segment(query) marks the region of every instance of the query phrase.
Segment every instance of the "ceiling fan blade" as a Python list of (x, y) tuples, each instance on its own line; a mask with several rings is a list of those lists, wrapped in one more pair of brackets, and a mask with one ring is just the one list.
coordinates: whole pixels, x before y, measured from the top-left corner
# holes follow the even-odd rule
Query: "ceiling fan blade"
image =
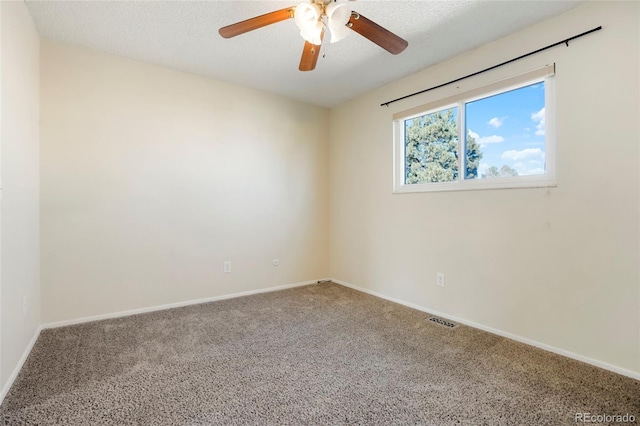
[(353, 12), (347, 26), (353, 30), (394, 55), (401, 53), (408, 45), (407, 41), (398, 36), (360, 14), (356, 12)]
[[(305, 40), (305, 43), (302, 54), (299, 67), (299, 71), (311, 71), (315, 69), (320, 52), (321, 48), (321, 45), (314, 45)], [(319, 36), (322, 41), (324, 34), (324, 29)]]
[(289, 19), (294, 17), (295, 6), (279, 10), (278, 10), (226, 26), (219, 29), (219, 34), (225, 38), (230, 38), (265, 26)]

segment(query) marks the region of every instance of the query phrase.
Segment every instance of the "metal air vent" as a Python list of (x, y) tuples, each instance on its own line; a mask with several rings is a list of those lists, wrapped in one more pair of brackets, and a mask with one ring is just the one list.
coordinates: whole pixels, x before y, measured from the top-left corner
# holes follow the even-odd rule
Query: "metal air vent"
[(445, 327), (450, 328), (454, 328), (458, 327), (458, 324), (454, 323), (438, 317), (429, 317), (428, 320)]

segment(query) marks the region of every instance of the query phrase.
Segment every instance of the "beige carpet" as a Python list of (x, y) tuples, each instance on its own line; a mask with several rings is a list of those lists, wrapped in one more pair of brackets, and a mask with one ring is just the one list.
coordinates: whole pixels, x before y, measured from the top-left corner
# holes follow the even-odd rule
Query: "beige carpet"
[(640, 382), (462, 325), (452, 330), (427, 321), (427, 314), (329, 283), (122, 318), (43, 331), (23, 369), (0, 409), (0, 423), (10, 425), (218, 425), (407, 424), (574, 425), (574, 413), (611, 414), (631, 414), (640, 418)]

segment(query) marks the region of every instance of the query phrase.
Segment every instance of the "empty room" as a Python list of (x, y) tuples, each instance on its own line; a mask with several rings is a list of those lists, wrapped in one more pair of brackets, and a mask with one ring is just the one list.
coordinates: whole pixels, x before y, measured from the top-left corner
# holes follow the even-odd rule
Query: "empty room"
[(0, 425), (454, 425), (640, 424), (640, 3), (634, 1), (344, 0), (250, 1), (63, 1), (1, 0), (0, 19)]

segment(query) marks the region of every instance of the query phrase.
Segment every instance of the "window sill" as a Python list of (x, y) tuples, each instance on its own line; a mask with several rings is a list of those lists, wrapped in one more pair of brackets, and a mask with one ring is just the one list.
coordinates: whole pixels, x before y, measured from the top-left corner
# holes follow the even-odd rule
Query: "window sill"
[(539, 176), (527, 178), (521, 176), (515, 179), (505, 178), (499, 178), (459, 181), (439, 183), (435, 183), (400, 185), (395, 186), (393, 192), (395, 194), (434, 192), (467, 191), (480, 190), (512, 189), (527, 188), (548, 188), (557, 186), (556, 180), (546, 176)]

